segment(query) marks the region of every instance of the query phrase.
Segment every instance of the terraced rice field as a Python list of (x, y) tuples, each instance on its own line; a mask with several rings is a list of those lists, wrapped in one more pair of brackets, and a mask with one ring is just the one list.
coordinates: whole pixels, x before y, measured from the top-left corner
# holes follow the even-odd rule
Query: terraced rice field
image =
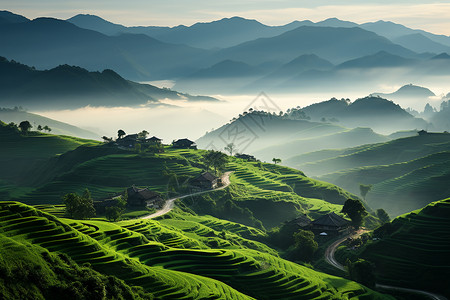
[[(362, 286), (344, 279), (323, 274), (281, 259), (268, 253), (250, 249), (233, 250), (227, 249), (211, 249), (202, 242), (186, 235), (184, 231), (166, 223), (162, 224), (154, 220), (121, 222), (116, 224), (98, 221), (77, 221), (62, 219), (17, 202), (0, 202), (0, 227), (3, 233), (9, 237), (22, 239), (53, 252), (64, 253), (78, 263), (89, 263), (95, 270), (108, 275), (113, 275), (132, 285), (141, 286), (157, 298), (166, 299), (261, 299), (382, 299), (380, 295)], [(196, 228), (190, 227), (191, 231), (200, 236), (213, 229), (205, 225), (207, 221), (203, 219), (203, 223)], [(219, 221), (213, 219), (210, 223), (212, 227), (219, 226)], [(232, 231), (237, 225), (227, 224)], [(188, 231), (189, 225), (183, 228)], [(252, 232), (258, 234), (257, 229)]]
[(380, 229), (375, 235), (380, 234), (382, 239), (369, 245), (362, 254), (365, 258), (376, 263), (376, 270), (382, 282), (393, 285), (395, 284), (403, 286), (439, 292), (445, 295), (450, 295), (450, 247), (450, 199), (433, 203), (420, 210), (396, 218), (392, 223), (391, 234), (382, 234)]

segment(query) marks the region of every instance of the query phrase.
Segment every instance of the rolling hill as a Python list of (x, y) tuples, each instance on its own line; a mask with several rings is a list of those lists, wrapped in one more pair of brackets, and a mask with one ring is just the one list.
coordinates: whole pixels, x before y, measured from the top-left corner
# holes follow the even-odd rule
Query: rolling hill
[[(35, 253), (34, 261), (45, 267), (45, 275), (49, 274), (48, 265), (41, 261), (46, 258), (56, 260), (55, 265), (60, 264), (60, 260), (54, 258), (57, 252), (61, 258), (71, 261), (69, 266), (76, 269), (78, 264), (84, 264), (85, 273), (99, 274), (99, 281), (106, 277), (117, 284), (140, 287), (142, 294), (157, 298), (210, 299), (272, 299), (276, 298), (291, 299), (305, 298), (312, 299), (328, 299), (335, 297), (342, 299), (358, 298), (371, 299), (389, 299), (389, 297), (374, 292), (354, 282), (317, 272), (302, 266), (284, 260), (266, 252), (271, 250), (262, 247), (257, 251), (243, 247), (239, 249), (230, 249), (227, 235), (233, 241), (237, 240), (234, 233), (226, 233), (223, 238), (211, 236), (221, 248), (212, 249), (202, 242), (202, 235), (209, 232), (215, 235), (214, 222), (205, 223), (193, 228), (189, 223), (176, 220), (172, 222), (144, 221), (139, 220), (114, 223), (95, 221), (77, 221), (58, 218), (28, 206), (14, 202), (1, 202), (0, 207), (0, 223), (3, 230), (1, 237), (15, 243), (27, 245), (31, 252)], [(185, 227), (190, 225), (196, 235), (187, 233), (173, 227)], [(253, 242), (240, 238), (241, 242), (250, 244)], [(0, 247), (5, 252), (3, 242)]]
[(126, 80), (110, 69), (102, 72), (91, 72), (79, 67), (64, 65), (48, 70), (40, 71), (28, 66), (0, 57), (0, 94), (1, 98), (0, 105), (5, 106), (22, 106), (28, 108), (44, 110), (49, 109), (69, 109), (90, 106), (133, 106), (149, 104), (156, 104), (162, 99), (199, 101), (219, 101), (211, 97), (199, 96), (193, 96), (166, 89), (162, 89), (146, 84), (140, 84)]
[(42, 133), (32, 132), (27, 135), (20, 135), (16, 129), (0, 122), (0, 138), (2, 142), (0, 146), (0, 162), (2, 166), (0, 174), (0, 199), (4, 200), (10, 196), (19, 196), (34, 188), (32, 182), (32, 176), (29, 172), (44, 165), (50, 158), (76, 148), (82, 145), (97, 145), (101, 142), (90, 140), (86, 140), (68, 136), (60, 136)]
[(361, 250), (357, 251), (359, 256), (370, 261), (375, 264), (375, 273), (382, 284), (396, 285), (435, 292), (446, 296), (450, 295), (449, 285), (450, 265), (448, 254), (448, 246), (450, 207), (450, 200), (446, 199), (429, 204), (423, 208), (401, 216), (374, 231), (372, 235), (379, 239), (375, 241), (370, 241)]

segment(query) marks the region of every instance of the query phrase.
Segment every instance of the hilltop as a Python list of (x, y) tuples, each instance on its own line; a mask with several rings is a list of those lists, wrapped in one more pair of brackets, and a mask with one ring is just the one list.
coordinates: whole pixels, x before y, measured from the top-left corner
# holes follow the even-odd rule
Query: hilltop
[(187, 100), (196, 101), (200, 100), (207, 101), (218, 101), (211, 97), (192, 96), (167, 89), (162, 89), (146, 84), (140, 84), (126, 80), (110, 69), (99, 72), (90, 72), (83, 68), (66, 65), (62, 65), (52, 69), (43, 71), (0, 57), (0, 81), (1, 95), (0, 105), (7, 106), (21, 105), (28, 108), (43, 109), (68, 109), (89, 106), (134, 106), (148, 104), (158, 104), (160, 99)]

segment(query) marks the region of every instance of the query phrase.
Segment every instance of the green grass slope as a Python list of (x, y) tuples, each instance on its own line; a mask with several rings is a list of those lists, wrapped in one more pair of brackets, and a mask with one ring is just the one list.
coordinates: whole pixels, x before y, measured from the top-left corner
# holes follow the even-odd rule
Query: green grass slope
[[(317, 176), (342, 170), (366, 166), (384, 165), (398, 163), (420, 158), (438, 152), (450, 150), (450, 134), (442, 133), (429, 133), (431, 134), (420, 135), (398, 139), (382, 143), (364, 145), (359, 147), (336, 151), (337, 156), (324, 158), (313, 162), (297, 164), (295, 157), (288, 160), (290, 166), (300, 169), (309, 175)], [(333, 153), (328, 152), (322, 153), (328, 155)], [(299, 157), (302, 163), (305, 158)]]
[(373, 235), (381, 238), (380, 240), (371, 242), (362, 251), (361, 256), (377, 264), (375, 270), (378, 277), (383, 283), (388, 284), (434, 291), (450, 297), (450, 258), (449, 254), (450, 236), (450, 198), (432, 203), (421, 209), (401, 216), (395, 219), (390, 223), (376, 230)]
[(450, 151), (445, 151), (433, 154), (417, 159), (405, 162), (387, 165), (373, 166), (363, 167), (331, 173), (320, 177), (320, 179), (335, 184), (355, 193), (358, 192), (360, 183), (374, 185), (367, 197), (368, 204), (375, 208), (384, 208), (392, 215), (399, 215), (422, 207), (431, 202), (448, 197), (450, 196), (450, 189), (447, 184), (450, 177)]
[[(54, 205), (60, 204), (62, 195), (72, 192), (82, 193), (87, 187), (95, 199), (101, 199), (121, 191), (134, 184), (138, 186), (147, 186), (167, 197), (191, 193), (188, 181), (201, 173), (206, 167), (203, 161), (204, 150), (179, 150), (168, 147), (164, 153), (154, 154), (137, 154), (131, 151), (121, 150), (111, 145), (101, 145), (94, 147), (81, 147), (49, 160), (46, 166), (32, 172), (29, 176), (47, 180), (43, 184), (17, 199), (28, 204), (37, 205), (49, 204)], [(196, 197), (183, 199), (183, 207), (199, 213), (212, 215), (216, 217), (263, 228), (276, 226), (285, 221), (294, 218), (300, 213), (307, 213), (313, 217), (333, 211), (338, 212), (345, 200), (355, 196), (333, 185), (306, 177), (302, 172), (282, 166), (249, 162), (231, 157), (226, 169), (232, 171), (230, 188)]]
[[(340, 278), (320, 273), (284, 260), (269, 253), (248, 248), (234, 249), (201, 249), (189, 246), (195, 239), (186, 235), (184, 231), (173, 226), (178, 224), (163, 224), (157, 221), (128, 221), (115, 224), (97, 221), (84, 221), (62, 220), (25, 205), (15, 202), (0, 202), (0, 227), (4, 236), (15, 240), (19, 239), (35, 247), (39, 247), (52, 253), (63, 253), (78, 264), (86, 263), (94, 270), (106, 276), (114, 276), (124, 281), (126, 285), (142, 287), (143, 293), (148, 293), (159, 299), (348, 299), (389, 299), (356, 283)], [(196, 234), (200, 235), (211, 228), (205, 225), (191, 230)], [(217, 226), (217, 220), (212, 219), (211, 226)], [(178, 225), (188, 231), (189, 226)], [(199, 240), (199, 246), (207, 245)], [(224, 239), (230, 234), (225, 232)], [(254, 235), (259, 233), (253, 229)]]
[(30, 180), (32, 170), (40, 168), (49, 159), (55, 156), (76, 148), (82, 145), (91, 146), (100, 144), (100, 142), (67, 136), (61, 136), (32, 132), (27, 135), (22, 135), (14, 129), (0, 122), (0, 164), (3, 166), (0, 169), (0, 198), (7, 198), (9, 194), (15, 197), (23, 192), (23, 187), (32, 187)]

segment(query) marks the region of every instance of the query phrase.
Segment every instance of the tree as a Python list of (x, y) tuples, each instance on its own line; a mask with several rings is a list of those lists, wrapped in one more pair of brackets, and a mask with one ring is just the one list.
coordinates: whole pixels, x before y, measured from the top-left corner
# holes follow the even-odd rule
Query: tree
[(93, 200), (90, 193), (88, 189), (86, 189), (81, 197), (76, 193), (71, 193), (67, 194), (63, 197), (63, 201), (66, 206), (66, 212), (71, 218), (80, 219), (87, 219), (95, 216), (95, 210), (93, 204)]
[(213, 167), (216, 174), (218, 174), (218, 171), (222, 170), (225, 166), (228, 161), (228, 156), (220, 151), (210, 150), (204, 155), (203, 159), (208, 169), (211, 167)]
[(361, 226), (364, 218), (367, 214), (367, 212), (364, 206), (360, 200), (354, 199), (348, 199), (344, 204), (344, 205), (341, 212), (346, 214), (351, 220), (352, 221), (352, 225), (357, 229)]
[(119, 129), (117, 133), (118, 134), (118, 138), (120, 139), (124, 136), (126, 135), (125, 131), (124, 131), (121, 129)]
[(42, 131), (43, 129), (44, 128), (40, 125), (38, 125), (37, 129), (38, 131)]
[(48, 131), (46, 132), (50, 132), (53, 130), (48, 126), (46, 124), (43, 128), (43, 130)]
[(370, 288), (374, 288), (376, 280), (374, 273), (374, 265), (370, 262), (363, 259), (359, 259), (353, 263), (349, 260), (347, 260), (346, 265), (351, 279), (364, 285)]
[(360, 184), (359, 189), (360, 187), (360, 193), (364, 200), (364, 201), (366, 200), (366, 196), (371, 189), (372, 189), (372, 185), (368, 184), (370, 185)]
[(281, 163), (282, 160), (278, 158), (274, 158), (271, 160), (275, 163), (273, 164)]
[(102, 136), (103, 141), (106, 143), (112, 142), (113, 139), (109, 137), (105, 136)]
[(139, 133), (138, 134), (138, 138), (141, 139), (146, 139), (149, 134), (149, 132), (145, 130), (144, 130)]
[(388, 214), (384, 209), (381, 208), (376, 211), (376, 213), (378, 218), (379, 218), (383, 225), (384, 224), (390, 222), (390, 218)]
[(224, 150), (225, 150), (230, 153), (230, 156), (232, 156), (234, 151), (235, 151), (235, 144), (233, 143), (229, 143), (225, 148), (224, 146)]
[(318, 244), (315, 240), (314, 237), (314, 233), (310, 231), (299, 229), (298, 231), (294, 233), (295, 247), (297, 253), (296, 254), (300, 260), (305, 261), (311, 261), (315, 252), (316, 252), (318, 248)]
[(20, 126), (18, 126), (23, 133), (27, 133), (32, 127), (32, 126), (29, 121), (23, 121), (18, 125)]
[(120, 219), (122, 215), (126, 208), (127, 202), (128, 197), (127, 190), (125, 190), (123, 195), (117, 199), (117, 201), (116, 205), (108, 207), (105, 210), (105, 215), (108, 220), (114, 222)]

